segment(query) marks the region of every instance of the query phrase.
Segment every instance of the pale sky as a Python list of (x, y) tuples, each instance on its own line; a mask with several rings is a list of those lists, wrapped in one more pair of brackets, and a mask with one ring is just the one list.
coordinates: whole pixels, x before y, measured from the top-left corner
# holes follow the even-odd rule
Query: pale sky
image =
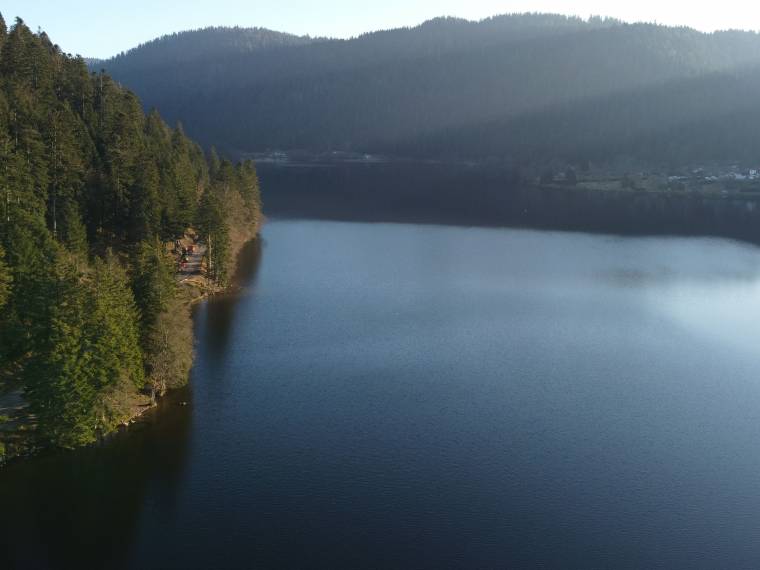
[(166, 33), (214, 25), (262, 27), (304, 35), (339, 37), (350, 37), (363, 32), (417, 24), (436, 16), (451, 15), (475, 20), (498, 14), (518, 12), (550, 12), (586, 16), (593, 15), (611, 16), (627, 21), (651, 21), (672, 25), (684, 25), (706, 31), (721, 29), (739, 29), (760, 30), (760, 0), (724, 0), (718, 2), (651, 0), (518, 0), (510, 1), (488, 0), (188, 0), (181, 1), (139, 0), (112, 3), (105, 0), (2, 0), (0, 10), (8, 24), (18, 15), (34, 30), (41, 27), (65, 51), (91, 57), (105, 58)]

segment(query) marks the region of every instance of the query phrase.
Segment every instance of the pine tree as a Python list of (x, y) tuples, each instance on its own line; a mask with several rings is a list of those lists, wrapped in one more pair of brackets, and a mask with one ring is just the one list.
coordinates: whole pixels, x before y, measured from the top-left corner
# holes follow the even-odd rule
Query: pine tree
[(176, 292), (176, 285), (174, 279), (174, 268), (171, 261), (165, 253), (163, 244), (157, 239), (140, 242), (132, 260), (132, 286), (140, 317), (143, 347), (159, 315), (166, 310), (169, 302)]
[(96, 259), (94, 265), (94, 288), (88, 320), (88, 335), (91, 339), (94, 376), (96, 386), (101, 389), (124, 381), (139, 389), (144, 386), (144, 372), (138, 325), (138, 310), (124, 270), (114, 255), (110, 251), (104, 260)]
[(148, 152), (144, 151), (137, 160), (137, 171), (134, 182), (130, 189), (129, 196), (129, 219), (127, 229), (128, 240), (135, 243), (152, 238), (159, 229), (161, 218), (159, 195), (160, 176), (155, 161)]
[(199, 211), (197, 225), (201, 238), (207, 245), (207, 259), (211, 278), (218, 283), (223, 283), (227, 275), (227, 257), (229, 249), (229, 230), (223, 205), (215, 190), (208, 188), (202, 196)]
[(5, 21), (1, 13), (0, 14), (0, 49), (2, 49), (2, 47), (7, 35), (7, 26)]
[(20, 209), (13, 212), (11, 223), (6, 225), (3, 237), (6, 254), (6, 262), (9, 267), (13, 283), (12, 294), (9, 300), (7, 309), (10, 313), (2, 331), (6, 354), (20, 356), (38, 350), (40, 343), (45, 337), (50, 308), (53, 302), (51, 275), (58, 262), (58, 248), (48, 232), (41, 215), (35, 216)]
[(56, 106), (45, 126), (45, 137), (49, 155), (48, 192), (48, 217), (55, 237), (60, 237), (59, 226), (62, 219), (62, 213), (66, 211), (69, 202), (79, 202), (83, 198), (86, 173), (85, 164), (86, 160), (84, 146), (79, 141), (86, 140), (86, 132), (81, 127), (79, 119), (69, 105), (65, 104)]
[(61, 222), (59, 226), (60, 230), (60, 238), (70, 252), (86, 256), (88, 252), (88, 246), (86, 230), (80, 214), (78, 205), (73, 201), (65, 201), (60, 217)]
[(172, 164), (171, 168), (172, 176), (172, 185), (176, 197), (175, 226), (181, 228), (179, 232), (175, 233), (176, 237), (192, 224), (195, 216), (198, 199), (198, 182), (191, 156), (191, 143), (185, 136), (180, 123), (172, 134)]
[(17, 17), (14, 25), (4, 39), (2, 58), (0, 65), (4, 77), (13, 82), (31, 87), (31, 83), (33, 71), (31, 56), (26, 47), (35, 40), (25, 23)]
[(238, 182), (239, 191), (245, 203), (248, 212), (249, 220), (253, 221), (258, 218), (261, 213), (262, 207), (259, 179), (253, 161), (248, 160), (238, 164), (236, 171)]
[(43, 328), (44, 333), (38, 336), (34, 353), (25, 370), (25, 394), (38, 421), (38, 428), (43, 440), (61, 447), (71, 448), (94, 441), (96, 437), (97, 420), (93, 412), (96, 398), (96, 390), (91, 362), (92, 355), (86, 333), (86, 319), (88, 304), (88, 289), (84, 287), (75, 265), (63, 255), (58, 265), (49, 277), (50, 295)]

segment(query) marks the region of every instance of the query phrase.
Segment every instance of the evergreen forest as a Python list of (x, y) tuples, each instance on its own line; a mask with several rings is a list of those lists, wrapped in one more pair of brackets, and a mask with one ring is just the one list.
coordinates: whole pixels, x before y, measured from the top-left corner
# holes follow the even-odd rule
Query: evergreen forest
[[(206, 279), (212, 289), (229, 281), (236, 237), (257, 226), (261, 209), (257, 174), (252, 162), (232, 163), (190, 141), (180, 124), (170, 127), (155, 110), (145, 114), (139, 98), (104, 73), (91, 73), (83, 59), (66, 54), (44, 33), (34, 33), (19, 18), (9, 29), (0, 15), (0, 322), (0, 395), (17, 390), (28, 404), (27, 426), (36, 445), (70, 448), (94, 442), (134, 415), (137, 409), (169, 388), (185, 383), (192, 360), (192, 335), (189, 304), (193, 293), (178, 284), (174, 245), (191, 233), (199, 243), (213, 243), (205, 261)], [(12, 450), (0, 441), (0, 456)]]
[(733, 30), (706, 34), (692, 29), (651, 24), (627, 24), (611, 19), (585, 19), (547, 14), (513, 14), (475, 22), (442, 17), (414, 27), (380, 31), (345, 40), (289, 36), (260, 29), (212, 28), (165, 36), (106, 61), (94, 63), (94, 69), (103, 68), (136, 91), (149, 106), (157, 106), (172, 120), (182, 119), (191, 135), (235, 154), (296, 150), (318, 153), (340, 151), (438, 159), (497, 160), (519, 164), (611, 162), (624, 157), (671, 167), (708, 161), (756, 163), (760, 145), (755, 125), (760, 119), (757, 103), (760, 92), (760, 34)]

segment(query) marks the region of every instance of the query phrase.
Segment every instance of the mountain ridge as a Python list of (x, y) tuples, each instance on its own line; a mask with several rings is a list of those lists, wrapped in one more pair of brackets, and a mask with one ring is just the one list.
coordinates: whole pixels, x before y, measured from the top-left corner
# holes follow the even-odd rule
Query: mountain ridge
[[(227, 39), (212, 51), (196, 45), (202, 56), (187, 55), (183, 60), (152, 59), (145, 47), (100, 64), (115, 78), (134, 89), (149, 106), (159, 107), (170, 119), (182, 121), (190, 134), (203, 142), (237, 154), (275, 150), (401, 152), (406, 155), (437, 156), (445, 154), (423, 141), (437, 133), (524, 120), (546, 109), (556, 109), (617, 96), (623, 114), (636, 112), (624, 130), (651, 122), (648, 112), (630, 104), (629, 93), (645, 93), (690, 79), (705, 78), (741, 71), (754, 75), (760, 60), (760, 36), (753, 32), (727, 31), (706, 33), (685, 27), (669, 27), (656, 24), (630, 24), (603, 18), (582, 19), (548, 14), (501, 15), (476, 22), (452, 18), (433, 19), (414, 27), (372, 32), (349, 39), (317, 39), (284, 35), (253, 51), (232, 40), (244, 30), (214, 28), (216, 34)], [(501, 132), (489, 144), (457, 150), (460, 156), (512, 156), (520, 143)], [(714, 100), (715, 114), (731, 113), (732, 95), (699, 82), (695, 84)], [(546, 158), (567, 154), (566, 144), (552, 146), (549, 132), (538, 153)], [(589, 159), (606, 154), (605, 141), (599, 139), (589, 146)], [(175, 36), (164, 36), (163, 46), (178, 42)], [(657, 107), (651, 116), (662, 116), (663, 108)], [(636, 151), (621, 144), (622, 153)]]

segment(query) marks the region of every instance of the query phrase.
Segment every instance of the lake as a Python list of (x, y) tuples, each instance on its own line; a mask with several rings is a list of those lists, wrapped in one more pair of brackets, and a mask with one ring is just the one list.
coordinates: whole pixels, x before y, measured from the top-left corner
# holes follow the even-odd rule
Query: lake
[(189, 388), (171, 395), (146, 421), (94, 448), (41, 456), (0, 470), (0, 568), (484, 568), (491, 567), (636, 568), (757, 568), (760, 550), (760, 249), (734, 241), (703, 238), (646, 238), (426, 225), (280, 220), (264, 227), (263, 243), (250, 245), (243, 254), (244, 289), (239, 296), (217, 298), (196, 310), (197, 358)]

